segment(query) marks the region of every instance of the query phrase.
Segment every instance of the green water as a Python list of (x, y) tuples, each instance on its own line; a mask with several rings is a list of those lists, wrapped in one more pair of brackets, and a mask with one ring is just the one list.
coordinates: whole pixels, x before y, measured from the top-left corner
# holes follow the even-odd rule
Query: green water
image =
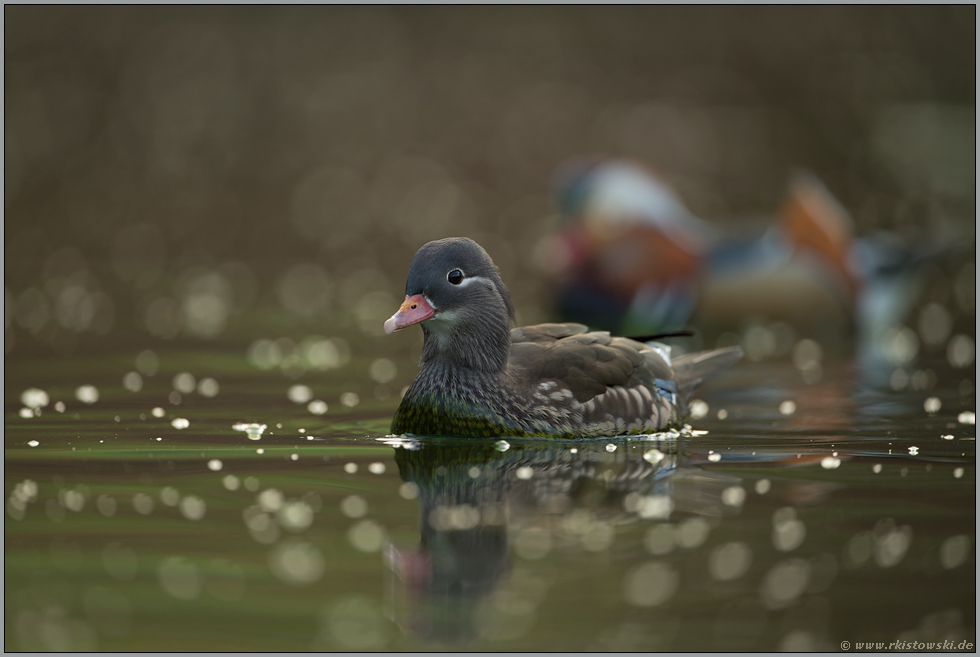
[[(120, 382), (133, 367), (133, 352), (67, 359), (7, 358), (5, 378), (5, 650), (663, 650), (840, 650), (842, 643), (975, 640), (975, 426), (958, 420), (961, 411), (976, 411), (972, 387), (962, 388), (963, 373), (936, 362), (931, 388), (892, 390), (886, 378), (845, 361), (825, 364), (822, 381), (807, 386), (790, 363), (742, 363), (698, 392), (708, 409), (681, 435), (571, 442), (384, 439), (398, 399), (343, 368), (300, 378), (330, 409), (318, 416), (280, 371), (255, 369), (242, 351), (159, 351), (159, 370), (134, 393)], [(218, 394), (174, 393), (174, 375), (185, 371), (218, 382)], [(50, 400), (37, 417), (22, 417), (21, 393), (32, 386), (45, 390)], [(258, 441), (232, 427), (238, 422), (268, 425)], [(75, 397), (83, 383), (96, 386), (99, 400), (87, 405)], [(929, 396), (941, 402), (934, 414), (923, 408)], [(414, 363), (398, 360), (398, 370), (410, 376)]]

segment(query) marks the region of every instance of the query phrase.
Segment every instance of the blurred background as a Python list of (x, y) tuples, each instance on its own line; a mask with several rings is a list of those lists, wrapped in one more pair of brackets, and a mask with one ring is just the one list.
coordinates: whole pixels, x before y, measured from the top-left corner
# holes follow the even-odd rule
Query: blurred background
[[(705, 650), (834, 650), (841, 640), (975, 640), (976, 16), (975, 6), (847, 7), (188, 7), (20, 5), (4, 7), (4, 279), (6, 430), (5, 648), (9, 650), (353, 650), (427, 650), (476, 637), (475, 649)], [(412, 256), (428, 240), (464, 234), (487, 248), (512, 292), (519, 324), (572, 319), (633, 335), (693, 327), (696, 336), (671, 341), (681, 350), (740, 343), (747, 360), (705, 387), (691, 409), (692, 433), (654, 434), (653, 441), (565, 446), (384, 440), (400, 394), (416, 375), (422, 331), (383, 335), (382, 324), (399, 306)]]
[[(627, 160), (650, 167), (694, 217), (726, 232), (754, 236), (774, 221), (796, 171), (809, 171), (849, 219), (854, 237), (887, 234), (899, 245), (967, 245), (950, 268), (932, 263), (915, 291), (926, 300), (891, 329), (893, 365), (924, 345), (943, 350), (956, 330), (972, 337), (956, 354), (972, 363), (975, 328), (975, 7), (120, 7), (5, 7), (5, 355), (13, 358), (180, 344), (247, 349), (253, 364), (300, 376), (306, 367), (339, 365), (358, 344), (393, 358), (418, 352), (419, 334), (383, 337), (382, 323), (397, 307), (414, 250), (430, 239), (466, 234), (486, 247), (512, 290), (520, 324), (575, 317), (555, 301), (557, 282), (549, 239), (571, 219), (562, 210), (563, 169), (580, 156)], [(780, 327), (764, 325), (750, 356), (786, 355), (805, 328), (783, 341)], [(744, 341), (759, 323), (742, 318), (714, 332), (709, 341)], [(938, 298), (941, 310), (923, 310)]]

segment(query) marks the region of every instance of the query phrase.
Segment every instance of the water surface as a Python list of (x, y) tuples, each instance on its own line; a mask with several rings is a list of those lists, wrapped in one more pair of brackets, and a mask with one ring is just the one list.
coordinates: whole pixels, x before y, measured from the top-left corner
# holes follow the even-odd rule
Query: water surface
[[(158, 351), (158, 372), (122, 381), (136, 367), (131, 351), (65, 359), (8, 359), (5, 377), (5, 650), (714, 650), (841, 649), (842, 642), (975, 641), (975, 433), (972, 382), (939, 361), (913, 385), (896, 392), (885, 373), (844, 360), (825, 364), (820, 382), (806, 384), (790, 363), (742, 363), (701, 389), (690, 429), (641, 438), (574, 441), (399, 439), (385, 436), (399, 396), (340, 369), (293, 381), (275, 370), (257, 370), (241, 352)], [(31, 387), (48, 395), (38, 414), (26, 412), (20, 395)], [(250, 434), (236, 424), (267, 425)], [(415, 371), (408, 361), (395, 363), (401, 372)]]

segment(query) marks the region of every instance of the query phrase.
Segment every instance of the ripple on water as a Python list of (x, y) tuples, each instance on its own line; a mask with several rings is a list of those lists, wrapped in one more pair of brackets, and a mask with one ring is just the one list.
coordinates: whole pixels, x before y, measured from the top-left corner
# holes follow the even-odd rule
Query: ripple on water
[(96, 499), (96, 507), (101, 514), (107, 517), (111, 517), (116, 513), (117, 507), (117, 502), (111, 495), (103, 494)]
[(411, 482), (406, 482), (399, 487), (399, 494), (403, 499), (410, 500), (417, 499), (419, 492), (418, 486)]
[(156, 354), (151, 350), (145, 350), (139, 353), (135, 362), (137, 370), (144, 375), (152, 377), (157, 373), (159, 366), (159, 360)]
[(729, 581), (739, 578), (747, 572), (752, 560), (752, 551), (747, 543), (736, 541), (727, 543), (717, 546), (709, 555), (709, 572), (714, 579), (721, 581)]
[(912, 539), (912, 529), (908, 525), (896, 526), (891, 518), (878, 522), (873, 533), (874, 539), (874, 555), (875, 561), (881, 568), (890, 568), (901, 562), (907, 552)]
[(191, 600), (199, 597), (202, 587), (202, 582), (198, 567), (186, 558), (174, 555), (163, 560), (158, 567), (158, 577), (160, 584), (164, 591), (173, 597), (182, 600)]
[(263, 491), (257, 497), (257, 502), (262, 509), (267, 512), (274, 512), (279, 510), (283, 504), (284, 500), (284, 494), (279, 490), (274, 488), (270, 488)]
[(179, 507), (181, 514), (186, 518), (195, 521), (200, 520), (206, 515), (206, 504), (202, 498), (192, 495), (184, 497), (180, 500)]
[(138, 372), (130, 371), (123, 376), (122, 383), (125, 389), (131, 392), (139, 392), (143, 386), (143, 381), (142, 377)]
[(144, 493), (136, 493), (132, 499), (132, 503), (135, 510), (142, 515), (147, 515), (152, 513), (154, 505), (152, 497)]
[(796, 558), (780, 562), (771, 568), (764, 577), (760, 586), (760, 598), (766, 608), (770, 610), (777, 610), (785, 608), (791, 604), (805, 591), (810, 575), (810, 565), (808, 561)]
[(78, 400), (86, 404), (93, 404), (99, 400), (99, 391), (94, 385), (82, 385), (75, 390), (75, 395)]
[(172, 382), (173, 389), (183, 394), (190, 394), (195, 390), (196, 384), (196, 378), (190, 372), (180, 372), (173, 377)]
[(276, 517), (279, 523), (282, 528), (290, 531), (297, 532), (302, 531), (310, 527), (314, 518), (314, 513), (312, 508), (305, 501), (292, 499), (285, 502), (281, 508), (276, 512)]
[(698, 547), (704, 543), (708, 536), (710, 531), (710, 526), (705, 519), (698, 517), (693, 517), (682, 522), (677, 526), (676, 533), (677, 544), (681, 547), (691, 549)]
[(215, 397), (220, 390), (218, 382), (213, 378), (207, 377), (202, 379), (198, 382), (197, 389), (198, 393), (203, 396), (209, 398)]
[(965, 535), (957, 535), (948, 538), (944, 541), (940, 549), (939, 558), (940, 562), (945, 569), (954, 569), (964, 564), (969, 556), (971, 544), (970, 538)]
[(241, 431), (247, 434), (248, 439), (257, 441), (261, 439), (263, 432), (267, 429), (267, 425), (263, 424), (238, 422), (231, 427), (237, 431)]
[[(771, 537), (773, 546), (780, 552), (788, 552), (794, 550), (802, 544), (806, 536), (806, 527), (804, 523), (795, 517), (795, 511), (792, 515), (784, 513), (782, 517), (778, 517), (781, 510), (774, 513), (773, 524), (773, 528)], [(792, 507), (786, 507), (787, 510), (793, 511)]]
[(721, 497), (722, 502), (727, 506), (739, 508), (743, 505), (746, 495), (745, 489), (740, 486), (730, 486), (723, 490)]
[(168, 486), (162, 489), (160, 493), (160, 500), (166, 505), (172, 507), (177, 506), (180, 500), (180, 492), (175, 488)]
[(253, 505), (244, 510), (242, 516), (252, 538), (256, 541), (263, 544), (273, 544), (279, 539), (280, 533), (279, 527), (273, 520), (272, 516), (257, 505)]
[(628, 604), (641, 607), (652, 607), (661, 605), (673, 597), (679, 586), (680, 580), (680, 574), (668, 564), (658, 561), (652, 561), (633, 568), (626, 574), (624, 584), (624, 596)]
[(305, 385), (299, 384), (290, 387), (287, 392), (287, 397), (293, 402), (297, 404), (304, 404), (310, 401), (313, 395), (311, 388)]
[(274, 575), (282, 581), (292, 585), (301, 586), (310, 585), (322, 577), (325, 566), (324, 558), (318, 548), (309, 542), (297, 540), (287, 540), (274, 547), (269, 556), (269, 565)]
[(386, 537), (386, 533), (383, 527), (378, 523), (369, 519), (357, 521), (348, 531), (347, 536), (350, 543), (356, 550), (367, 553), (380, 551), (384, 543)]
[(353, 519), (362, 518), (368, 513), (368, 504), (366, 500), (359, 495), (349, 495), (342, 499), (340, 503), (340, 510), (346, 516)]
[(36, 611), (32, 609), (23, 610), (17, 616), (17, 633), (21, 649), (30, 652), (91, 652), (96, 650), (98, 637), (94, 628), (84, 621), (69, 617), (62, 608), (55, 606)]
[(28, 388), (22, 392), (20, 399), (22, 404), (29, 409), (37, 409), (48, 406), (50, 400), (48, 394), (43, 390), (36, 388)]
[[(556, 459), (536, 458), (525, 440), (509, 438), (498, 445), (507, 453), (496, 452), (490, 440), (488, 460), (425, 461), (433, 446), (453, 451), (438, 441), (393, 438), (350, 444), (337, 439), (354, 422), (320, 423), (318, 398), (293, 407), (282, 396), (290, 384), (279, 370), (251, 375), (269, 377), (270, 409), (285, 403), (292, 412), (272, 419), (272, 436), (264, 424), (237, 423), (234, 434), (221, 437), (220, 419), (209, 436), (215, 408), (205, 398), (206, 377), (197, 379), (195, 390), (184, 393), (185, 413), (171, 407), (146, 408), (153, 401), (165, 404), (173, 369), (162, 378), (118, 368), (83, 379), (109, 387), (93, 408), (73, 399), (73, 388), (51, 388), (46, 406), (24, 398), (7, 410), (22, 433), (10, 442), (24, 463), (43, 463), (59, 449), (74, 458), (50, 422), (80, 451), (93, 447), (87, 459), (103, 458), (121, 479), (101, 479), (86, 472), (90, 492), (78, 486), (82, 473), (64, 472), (62, 481), (30, 475), (42, 483), (43, 495), (31, 507), (17, 484), (8, 501), (8, 525), (24, 535), (35, 522), (74, 541), (82, 548), (82, 567), (71, 571), (68, 550), (62, 548), (53, 572), (72, 585), (71, 612), (88, 621), (107, 646), (111, 613), (125, 617), (125, 604), (104, 594), (115, 586), (131, 604), (130, 631), (137, 600), (134, 589), (147, 575), (161, 596), (185, 611), (211, 600), (239, 601), (257, 594), (262, 572), (245, 574), (257, 564), (280, 593), (309, 580), (311, 593), (326, 583), (329, 574), (361, 561), (381, 567), (376, 554), (391, 538), (418, 535), (416, 511), (421, 507), (424, 536), (443, 531), (453, 539), (484, 536), (504, 528), (511, 567), (473, 609), (487, 616), (471, 622), (473, 634), (494, 638), (524, 631), (510, 626), (515, 617), (538, 608), (507, 592), (521, 569), (550, 579), (553, 566), (571, 558), (586, 571), (615, 557), (629, 577), (616, 580), (608, 615), (595, 619), (620, 627), (615, 614), (627, 609), (683, 620), (699, 583), (687, 581), (690, 566), (720, 598), (718, 608), (748, 600), (761, 615), (775, 609), (789, 618), (782, 626), (762, 621), (756, 638), (758, 645), (799, 647), (826, 641), (822, 628), (797, 624), (798, 612), (833, 581), (833, 597), (854, 593), (863, 579), (910, 567), (931, 555), (931, 567), (955, 576), (973, 567), (973, 538), (966, 523), (952, 522), (936, 535), (932, 552), (923, 544), (914, 508), (898, 511), (922, 483), (960, 492), (973, 481), (971, 441), (976, 415), (956, 385), (964, 372), (947, 385), (941, 368), (933, 388), (914, 389), (913, 373), (927, 371), (927, 363), (906, 363), (909, 381), (900, 395), (887, 388), (891, 366), (868, 396), (878, 403), (888, 395), (897, 411), (884, 424), (857, 399), (844, 411), (830, 387), (833, 364), (825, 363), (820, 386), (803, 387), (796, 370), (789, 370), (798, 386), (748, 400), (746, 390), (711, 405), (702, 419), (715, 437), (680, 443), (677, 455), (664, 453), (659, 442), (617, 443), (615, 451), (606, 452), (608, 440), (573, 442), (555, 447)], [(838, 534), (817, 522), (825, 510), (847, 514), (838, 495), (822, 496), (824, 487), (852, 481), (898, 494), (867, 524), (855, 524), (868, 507), (853, 512), (848, 533)], [(243, 538), (217, 561), (205, 545), (168, 539), (168, 550), (154, 552), (142, 530), (156, 533), (169, 526), (189, 537), (205, 532)], [(346, 390), (368, 391), (371, 403), (355, 414), (372, 422), (386, 412), (362, 381), (341, 379), (319, 392), (326, 399)], [(228, 417), (262, 418), (240, 404), (239, 377), (219, 371), (225, 403), (240, 405)], [(554, 487), (560, 468), (590, 477), (599, 492)], [(828, 408), (858, 429), (853, 432), (808, 425)], [(95, 521), (115, 530), (94, 546), (76, 532)], [(195, 418), (195, 434), (165, 429), (177, 414)], [(238, 441), (249, 428), (262, 440), (268, 460)], [(886, 435), (902, 411), (914, 425), (905, 435)], [(636, 468), (620, 477), (601, 478), (604, 468), (627, 461)], [(793, 398), (808, 401), (786, 417), (775, 413), (781, 401)], [(50, 413), (29, 423), (16, 420), (21, 405)], [(301, 496), (317, 466), (325, 481), (338, 480)], [(320, 539), (331, 526), (341, 532), (336, 555)], [(752, 520), (788, 503), (798, 507), (772, 515), (772, 524), (760, 527)], [(874, 527), (874, 520), (889, 514), (915, 528), (915, 540), (898, 522)], [(66, 418), (50, 410), (59, 394), (74, 406)], [(328, 629), (321, 628), (331, 650), (350, 647)], [(84, 582), (86, 549), (94, 550), (95, 574)], [(927, 395), (943, 401), (932, 417), (925, 412)], [(496, 495), (504, 484), (509, 500), (478, 498), (484, 491)], [(303, 468), (288, 459), (304, 442)], [(818, 443), (799, 460), (793, 458), (812, 437)], [(226, 439), (245, 449), (231, 461)], [(34, 437), (44, 444), (45, 450), (21, 450)], [(910, 581), (911, 588), (928, 592), (929, 579)], [(478, 495), (452, 499), (453, 486)], [(142, 387), (122, 385), (120, 379), (140, 377)], [(384, 636), (400, 627), (382, 618)], [(730, 406), (725, 421), (715, 421), (722, 404)], [(171, 472), (160, 456), (173, 448)], [(886, 470), (884, 457), (890, 448), (897, 459)], [(686, 447), (706, 469), (686, 461)], [(707, 460), (708, 447), (721, 461), (716, 466)], [(432, 465), (421, 473), (410, 471), (420, 463)], [(542, 630), (520, 618), (535, 635)], [(899, 478), (900, 468), (908, 466), (909, 477)], [(143, 413), (142, 424), (126, 418)], [(157, 395), (140, 403), (138, 394)], [(694, 496), (690, 484), (696, 477), (699, 483)], [(407, 552), (419, 556), (415, 541)], [(47, 558), (49, 538), (40, 547)], [(403, 382), (389, 383), (396, 393)], [(84, 421), (70, 419), (77, 410)]]

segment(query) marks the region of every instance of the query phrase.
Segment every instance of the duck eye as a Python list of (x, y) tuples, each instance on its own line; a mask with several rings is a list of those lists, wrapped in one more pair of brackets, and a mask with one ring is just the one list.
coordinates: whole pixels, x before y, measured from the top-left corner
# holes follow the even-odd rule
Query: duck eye
[(458, 269), (454, 269), (448, 273), (448, 281), (454, 285), (458, 285), (462, 282), (463, 278), (463, 273)]

